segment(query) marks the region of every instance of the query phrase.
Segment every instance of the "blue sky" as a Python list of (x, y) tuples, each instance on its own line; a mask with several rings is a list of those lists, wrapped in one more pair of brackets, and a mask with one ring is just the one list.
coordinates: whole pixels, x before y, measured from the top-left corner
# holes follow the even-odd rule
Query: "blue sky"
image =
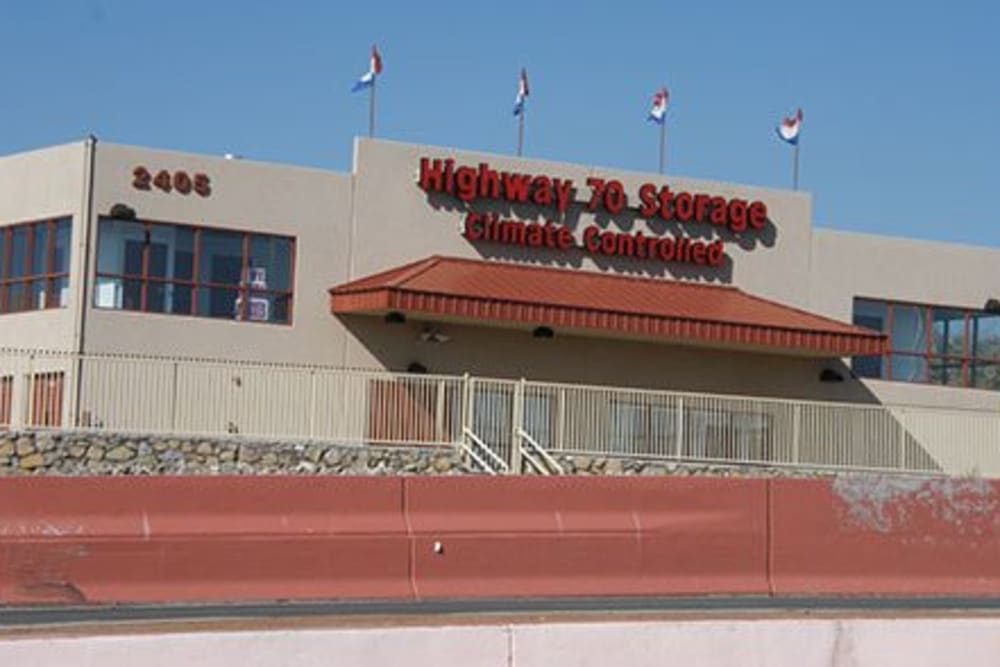
[(668, 174), (788, 188), (792, 154), (772, 131), (781, 115), (804, 108), (800, 184), (814, 194), (815, 220), (827, 227), (1000, 246), (1000, 212), (994, 202), (1000, 150), (1000, 42), (993, 33), (1000, 20), (996, 3), (821, 2), (520, 2), (225, 2), (109, 0), (37, 0), (0, 4), (0, 91), (0, 154), (79, 139), (91, 132), (108, 141), (219, 154), (234, 152), (251, 158), (347, 170), (353, 136), (366, 131), (367, 98), (347, 93), (354, 79), (366, 69), (370, 43), (378, 42), (386, 64), (378, 89), (378, 135), (391, 139), (505, 153), (514, 152), (517, 127), (510, 113), (519, 69), (527, 66), (532, 85), (525, 152), (529, 156), (654, 172), (657, 159), (657, 129), (644, 121), (650, 97), (661, 82), (670, 88)]

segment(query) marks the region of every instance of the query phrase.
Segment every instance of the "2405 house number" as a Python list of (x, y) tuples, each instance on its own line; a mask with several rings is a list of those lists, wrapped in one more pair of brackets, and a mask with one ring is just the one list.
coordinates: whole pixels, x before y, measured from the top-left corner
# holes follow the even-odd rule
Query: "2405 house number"
[(190, 176), (187, 171), (179, 170), (175, 171), (161, 170), (154, 174), (144, 166), (137, 166), (133, 171), (133, 188), (149, 191), (155, 188), (168, 193), (174, 191), (183, 195), (187, 195), (193, 192), (203, 197), (211, 196), (211, 181), (208, 175), (203, 173), (196, 173)]

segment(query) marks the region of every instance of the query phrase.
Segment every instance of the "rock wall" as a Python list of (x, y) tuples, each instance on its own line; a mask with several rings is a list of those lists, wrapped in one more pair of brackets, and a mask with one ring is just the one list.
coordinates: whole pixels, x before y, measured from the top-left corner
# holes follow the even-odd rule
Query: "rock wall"
[[(186, 475), (323, 474), (368, 475), (426, 474), (435, 475), (480, 474), (457, 451), (449, 447), (422, 447), (355, 445), (308, 442), (296, 443), (252, 440), (238, 437), (197, 438), (73, 432), (27, 432), (0, 432), (0, 476), (21, 475)], [(556, 454), (556, 458), (567, 475), (699, 476), (781, 476), (810, 477), (833, 476), (836, 471), (800, 470), (778, 467)]]
[(0, 433), (0, 475), (188, 475), (211, 474), (241, 475), (264, 474), (329, 474), (362, 475), (418, 474), (460, 474), (473, 473), (452, 448), (347, 445), (318, 443), (296, 443), (253, 441), (237, 438), (196, 438), (54, 432), (23, 432), (19, 433)]

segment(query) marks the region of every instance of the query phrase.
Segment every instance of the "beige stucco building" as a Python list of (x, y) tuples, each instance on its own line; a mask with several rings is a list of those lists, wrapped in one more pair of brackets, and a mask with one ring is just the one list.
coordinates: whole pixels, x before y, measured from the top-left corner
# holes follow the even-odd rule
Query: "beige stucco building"
[(1000, 250), (840, 232), (814, 226), (810, 194), (366, 139), (357, 140), (350, 174), (110, 144), (91, 140), (0, 158), (0, 348), (62, 351), (79, 354), (236, 360), (503, 378), (791, 399), (1000, 411)]

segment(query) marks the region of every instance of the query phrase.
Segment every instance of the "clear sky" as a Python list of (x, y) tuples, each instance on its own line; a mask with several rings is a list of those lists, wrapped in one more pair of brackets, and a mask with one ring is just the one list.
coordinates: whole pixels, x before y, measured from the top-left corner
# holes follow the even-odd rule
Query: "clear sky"
[(800, 184), (814, 194), (815, 221), (826, 227), (1000, 246), (1000, 208), (996, 197), (1000, 143), (1000, 4), (993, 2), (855, 1), (821, 2), (600, 2), (292, 1), (0, 0), (0, 121), (0, 155), (81, 138), (91, 132), (108, 141), (217, 154), (235, 152), (250, 158), (348, 170), (353, 136), (367, 130), (367, 97), (347, 92), (366, 67), (371, 43), (378, 43), (386, 66), (378, 88), (378, 135), (390, 139), (504, 153), (514, 153), (517, 129), (511, 110), (519, 69), (526, 66), (531, 83), (525, 153), (533, 157), (647, 171), (657, 169), (657, 128), (644, 120), (652, 93), (662, 83), (672, 91), (668, 122), (668, 174), (790, 188), (792, 149), (776, 140), (773, 128), (782, 115), (804, 108)]

